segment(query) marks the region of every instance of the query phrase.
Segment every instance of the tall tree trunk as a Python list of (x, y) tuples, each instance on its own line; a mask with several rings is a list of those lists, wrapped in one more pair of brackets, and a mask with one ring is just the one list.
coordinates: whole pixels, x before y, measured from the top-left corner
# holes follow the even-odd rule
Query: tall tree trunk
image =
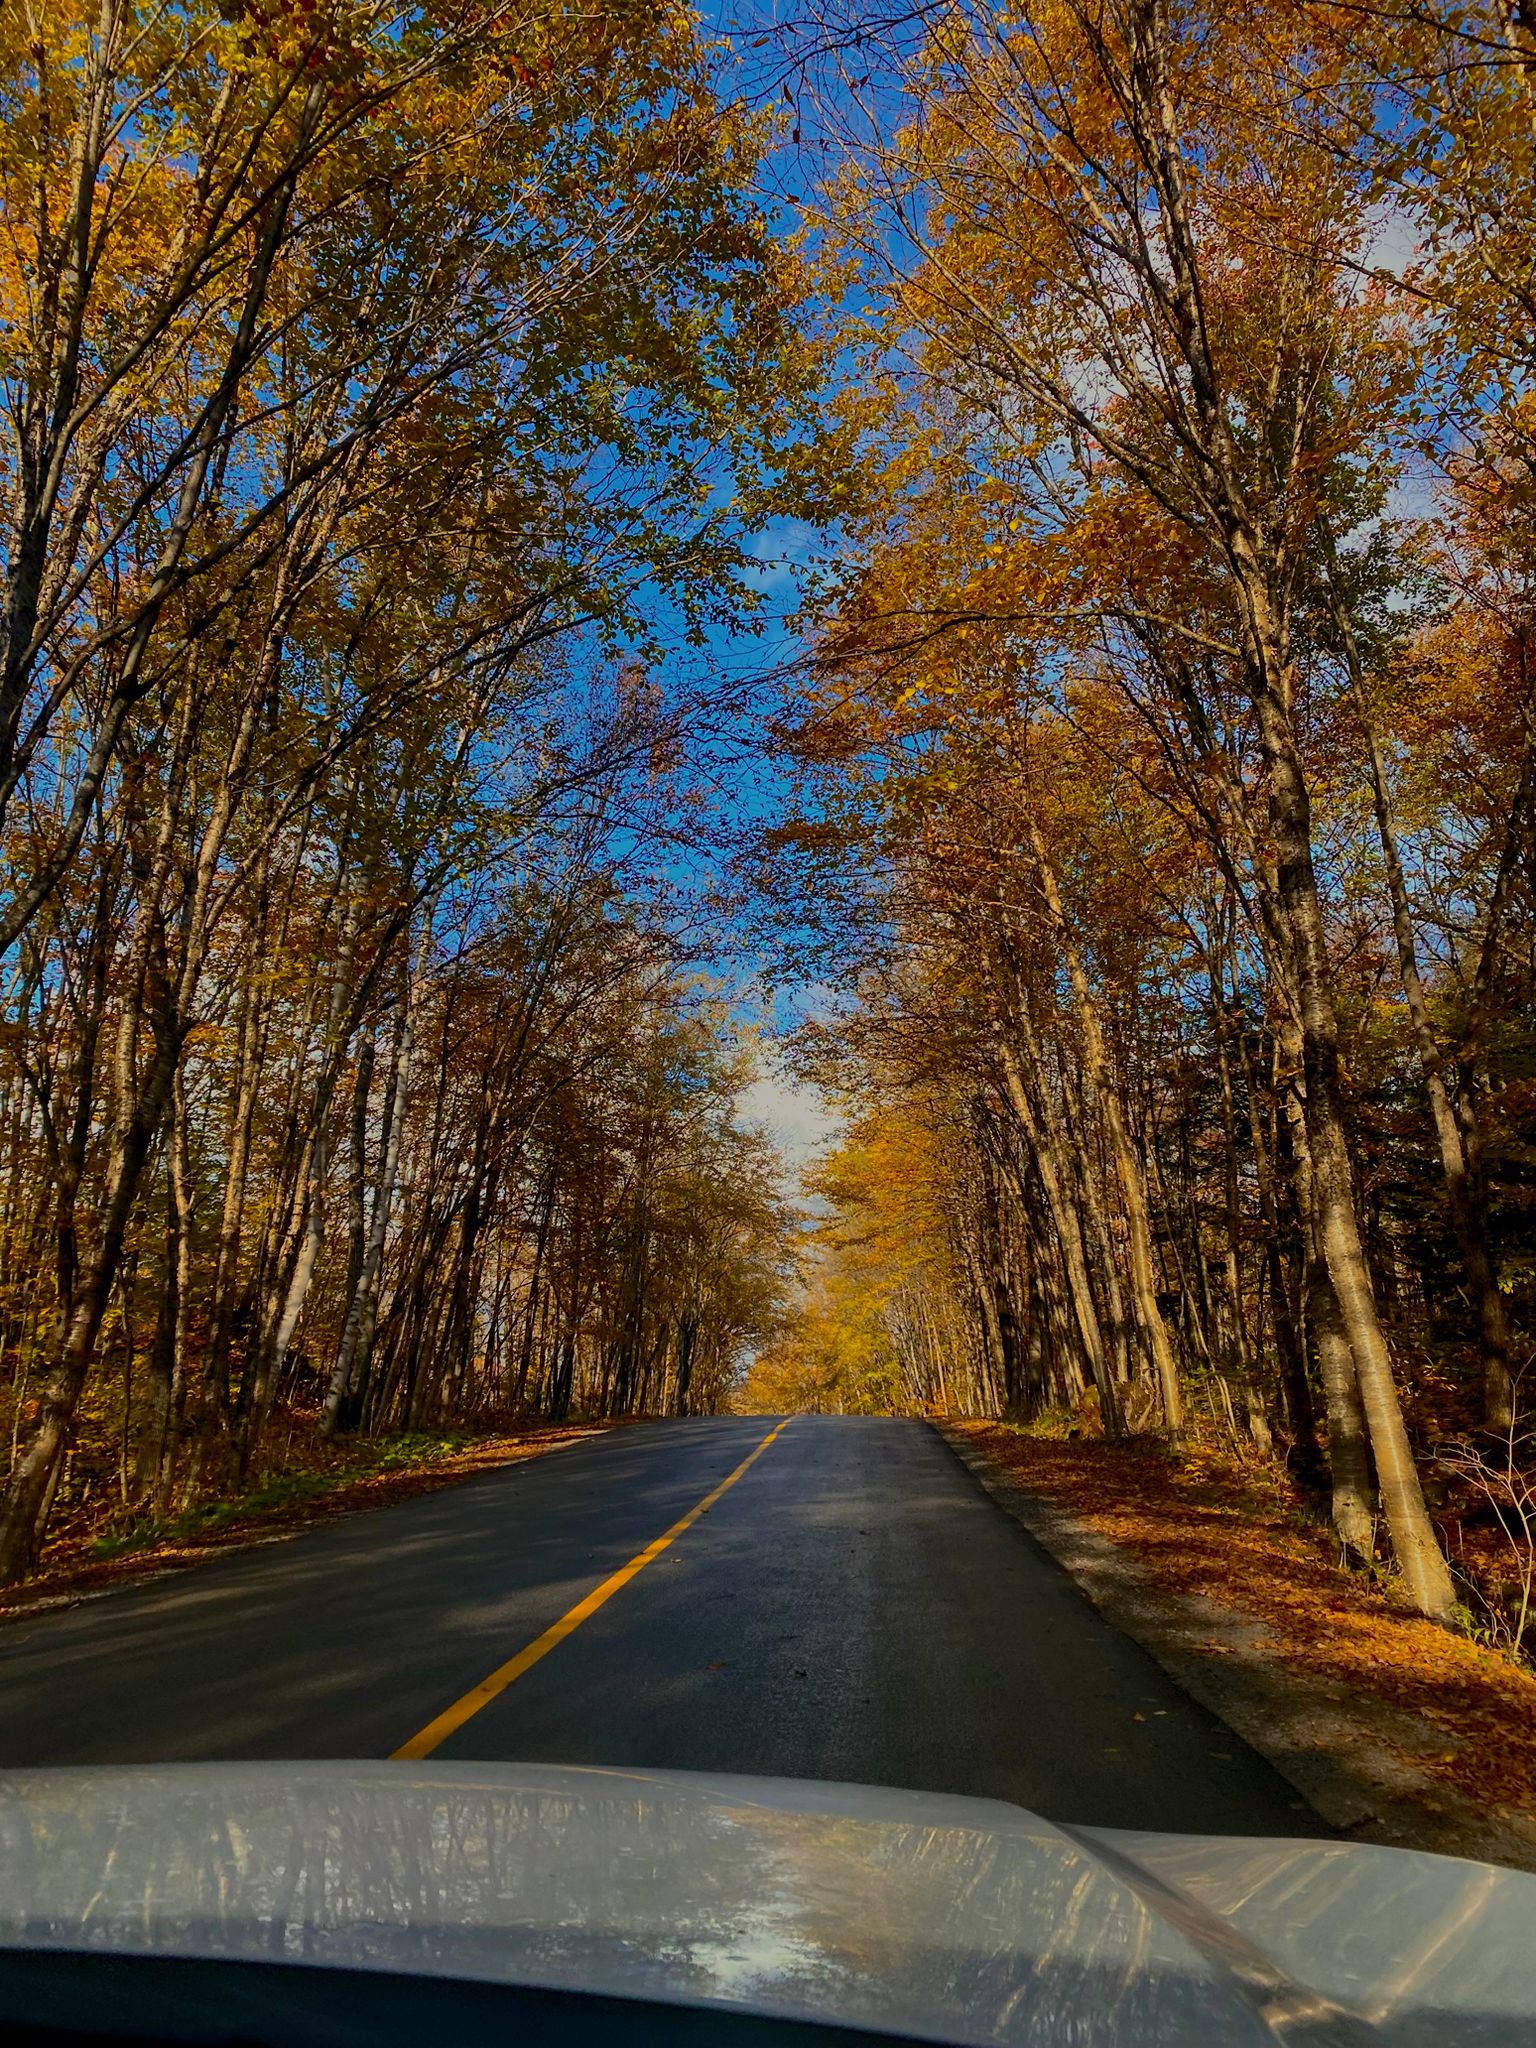
[(408, 969), (403, 983), (385, 1090), (385, 1114), (380, 1168), (361, 1273), (348, 1307), (321, 1418), (321, 1435), (336, 1435), (355, 1374), (372, 1341), (384, 1247), (395, 1193), (412, 1069), (414, 971)]
[(1034, 1171), (1046, 1200), (1063, 1265), (1077, 1337), (1090, 1381), (1099, 1393), (1105, 1435), (1114, 1439), (1124, 1434), (1124, 1424), (1090, 1280), (1079, 1218), (1066, 1186), (1062, 1150), (1053, 1107), (1043, 1095), (1039, 1114), (1013, 1048), (1004, 1040), (999, 1041), (998, 1054), (1007, 1097), (1028, 1146)]
[(995, 1348), (1005, 1410), (1011, 1412), (1023, 1405), (1023, 1371), (1016, 1316), (1005, 1267), (1002, 1219), (996, 1162), (984, 1137), (978, 1145), (979, 1176), (982, 1194), (983, 1240), (978, 1291), (989, 1341)]
[(163, 1514), (173, 1482), (177, 1442), (184, 1402), (187, 1325), (192, 1279), (192, 1201), (184, 1076), (179, 1066), (172, 1085), (167, 1133), (166, 1214), (164, 1287), (150, 1361), (148, 1410), (140, 1438), (135, 1481), (136, 1498), (152, 1497), (155, 1514)]
[[(1298, 1477), (1305, 1486), (1320, 1486), (1324, 1477), (1324, 1462), (1316, 1431), (1316, 1418), (1289, 1268), (1296, 1264), (1282, 1253), (1282, 1226), (1273, 1155), (1258, 1080), (1246, 1033), (1239, 1024), (1237, 1041), (1242, 1057), (1250, 1137), (1254, 1155), (1259, 1208), (1265, 1236), (1265, 1267), (1268, 1280), (1271, 1321), (1285, 1385)], [(1330, 1474), (1336, 1525), (1354, 1531), (1370, 1525), (1369, 1485), (1364, 1456), (1364, 1423), (1354, 1379), (1353, 1363), (1346, 1350), (1338, 1393), (1340, 1425), (1361, 1448), (1357, 1462), (1345, 1454), (1345, 1474)], [(1315, 1253), (1309, 1223), (1297, 1225)], [(1310, 1218), (1310, 1182), (1307, 1178), (1307, 1213)], [(1353, 1533), (1344, 1539), (1353, 1545)]]
[(127, 1223), (169, 1092), (181, 1045), (168, 1034), (157, 1043), (145, 1081), (130, 1114), (114, 1140), (103, 1207), (100, 1240), (77, 1285), (55, 1365), (51, 1372), (30, 1442), (14, 1466), (0, 1506), (0, 1584), (15, 1584), (30, 1570), (42, 1528), (44, 1508), (71, 1433), (121, 1259)]
[(1335, 585), (1330, 583), (1330, 595), (1369, 764), (1373, 805), (1388, 888), (1399, 973), (1437, 1139), (1450, 1216), (1479, 1329), (1483, 1365), (1485, 1426), (1506, 1433), (1514, 1417), (1508, 1322), (1489, 1250), (1482, 1191), (1473, 1176), (1462, 1124), (1476, 1143), (1475, 1110), (1459, 1119), (1447, 1081), (1447, 1064), (1434, 1032), (1418, 961), (1414, 925), (1383, 756), (1371, 709), (1364, 666), (1347, 607)]
[(1379, 1319), (1360, 1233), (1341, 1099), (1337, 1030), (1312, 853), (1310, 800), (1288, 716), (1273, 689), (1260, 692), (1259, 708), (1269, 777), (1271, 816), (1277, 847), (1278, 902), (1287, 928), (1299, 999), (1304, 1085), (1304, 1112), (1310, 1151), (1315, 1225), (1353, 1360), (1394, 1555), (1413, 1606), (1431, 1618), (1449, 1622), (1456, 1604), (1453, 1583), (1430, 1520), (1410, 1447), (1384, 1332)]
[(1082, 1039), (1084, 1078), (1090, 1100), (1103, 1117), (1120, 1187), (1128, 1234), (1131, 1289), (1136, 1318), (1169, 1431), (1176, 1434), (1183, 1423), (1183, 1403), (1174, 1353), (1158, 1303), (1151, 1233), (1143, 1175), (1128, 1134), (1117, 1083), (1112, 1074), (1095, 1003), (1079, 949), (1068, 922), (1041, 829), (1033, 809), (1026, 806), (1026, 822), (1040, 886), (1067, 968)]

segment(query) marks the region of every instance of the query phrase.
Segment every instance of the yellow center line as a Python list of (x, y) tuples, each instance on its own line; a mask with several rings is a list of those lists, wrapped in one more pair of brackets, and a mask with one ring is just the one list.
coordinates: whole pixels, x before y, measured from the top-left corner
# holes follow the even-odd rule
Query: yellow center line
[(613, 1575), (602, 1582), (532, 1642), (438, 1715), (392, 1755), (397, 1761), (427, 1758), (453, 1733), (543, 1658), (685, 1532), (735, 1484), (786, 1428), (790, 1417), (779, 1423), (724, 1480), (677, 1522)]

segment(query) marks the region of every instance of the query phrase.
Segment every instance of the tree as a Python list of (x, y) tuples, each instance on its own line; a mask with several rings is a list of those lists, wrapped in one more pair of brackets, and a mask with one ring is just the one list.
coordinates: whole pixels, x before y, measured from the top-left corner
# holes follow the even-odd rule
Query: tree
[[(1349, 871), (1334, 864), (1341, 776), (1366, 783), (1386, 901), (1371, 956), (1395, 976), (1430, 1107), (1494, 1409), (1501, 1381), (1500, 1293), (1468, 1157), (1478, 1155), (1473, 1086), (1449, 1087), (1419, 964), (1384, 755), (1367, 718), (1366, 644), (1397, 661), (1423, 603), (1424, 563), (1387, 534), (1386, 493), (1436, 401), (1440, 338), (1417, 293), (1371, 267), (1372, 201), (1386, 156), (1421, 195), (1460, 148), (1422, 133), (1393, 160), (1376, 108), (1404, 75), (1310, 10), (1169, 9), (1138, 0), (1103, 11), (1066, 6), (1022, 19), (978, 9), (871, 31), (865, 46), (900, 117), (841, 129), (846, 170), (828, 197), (826, 227), (868, 293), (868, 351), (848, 408), (865, 441), (872, 481), (848, 573), (824, 614), (799, 751), (845, 820), (850, 788), (892, 874), (903, 934), (946, 960), (942, 1005), (965, 1020), (963, 1061), (996, 1063), (978, 1110), (1004, 1103), (1024, 1162), (1012, 1190), (1056, 1270), (1050, 1287), (1112, 1425), (1133, 1332), (1178, 1400), (1163, 1298), (1179, 1303), (1186, 1371), (1210, 1359), (1205, 1216), (1180, 1200), (1159, 1140), (1168, 1053), (1137, 1015), (1154, 949), (1125, 961), (1126, 891), (1152, 900), (1193, 953), (1218, 1072), (1227, 1234), (1226, 1350), (1248, 1355), (1241, 1179), (1251, 1172), (1260, 1213), (1291, 1240), (1264, 1269), (1287, 1425), (1305, 1455), (1311, 1391), (1294, 1335), (1303, 1318), (1326, 1401), (1337, 1520), (1356, 1550), (1369, 1543), (1365, 1430), (1397, 1561), (1416, 1605), (1445, 1619), (1454, 1591), (1425, 1508), (1379, 1296), (1382, 1245), (1360, 1178), (1360, 1120), (1346, 1058), (1357, 988), (1342, 939), (1359, 931)], [(1108, 828), (1091, 849), (1054, 825), (1063, 774), (1083, 776)], [(1389, 604), (1410, 603), (1392, 653), (1369, 594), (1396, 547)], [(1115, 1062), (1103, 1023), (1127, 964)], [(1104, 1208), (1101, 1145), (1119, 1189), (1118, 1215)]]
[[(10, 125), (0, 158), (9, 490), (0, 757), (7, 886), (0, 935), (17, 964), (5, 1088), (14, 1106), (12, 1170), (46, 1161), (49, 1211), (12, 1189), (30, 1270), (10, 1355), (17, 1449), (0, 1513), (0, 1578), (25, 1572), (68, 1488), (64, 1468), (110, 1332), (121, 1359), (124, 1441), (145, 1290), (153, 1336), (134, 1486), (158, 1503), (250, 1464), (308, 1340), (313, 1286), (328, 1275), (339, 1169), (347, 1175), (348, 1261), (329, 1412), (425, 1413), (441, 1390), (409, 1350), (446, 1335), (462, 1370), (477, 1348), (472, 1288), (488, 1255), (478, 1219), (535, 1109), (514, 1069), (492, 1164), (440, 1229), (408, 1311), (388, 1287), (397, 1193), (410, 1183), (424, 1072), (438, 1084), (428, 1156), (442, 1144), (443, 1072), (425, 1063), (445, 920), (463, 913), (463, 874), (521, 856), (553, 814), (585, 813), (597, 836), (573, 871), (592, 886), (613, 793), (674, 741), (630, 661), (658, 592), (688, 621), (741, 608), (742, 533), (773, 508), (803, 509), (814, 482), (798, 426), (815, 359), (802, 333), (796, 259), (778, 249), (749, 189), (762, 132), (715, 100), (712, 53), (688, 17), (644, 4), (597, 21), (564, 9), (178, 9), (145, 21), (109, 0), (91, 23), (45, 9), (0, 60)], [(443, 1258), (468, 1289), (448, 1319), (428, 1280)], [(500, 999), (542, 1015), (544, 964)]]

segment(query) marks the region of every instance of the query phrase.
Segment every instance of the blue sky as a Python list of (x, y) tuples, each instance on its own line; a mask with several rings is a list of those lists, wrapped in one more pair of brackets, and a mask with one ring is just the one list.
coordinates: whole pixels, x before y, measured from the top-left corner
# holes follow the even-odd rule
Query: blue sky
[[(765, 715), (783, 687), (773, 679), (797, 654), (799, 644), (790, 622), (801, 603), (804, 573), (832, 547), (832, 537), (798, 520), (769, 523), (752, 542), (759, 566), (747, 579), (761, 600), (751, 627), (710, 626), (702, 649), (685, 646), (678, 632), (666, 665), (673, 686), (691, 696), (702, 682), (715, 701), (741, 699), (747, 708), (727, 729), (711, 731), (700, 749), (712, 808), (720, 819), (747, 825), (781, 815), (789, 794), (789, 777), (764, 730)], [(762, 1041), (762, 1071), (740, 1100), (744, 1119), (766, 1130), (780, 1147), (790, 1179), (837, 1134), (841, 1122), (817, 1093), (786, 1079), (771, 1034), (789, 1029), (804, 1015), (824, 1013), (829, 995), (813, 984), (765, 985), (747, 946), (725, 932), (710, 967), (738, 1006), (744, 1023), (768, 1030)], [(707, 0), (700, 13), (706, 33), (726, 36), (741, 59), (740, 86), (749, 98), (782, 84), (776, 49), (753, 51), (751, 44), (773, 19), (772, 2)], [(794, 230), (793, 195), (805, 172), (800, 152), (788, 146), (772, 160), (764, 203), (786, 234)]]
[[(751, 955), (727, 938), (715, 966), (747, 1018), (771, 1027), (761, 1044), (761, 1073), (740, 1099), (742, 1118), (767, 1132), (781, 1150), (789, 1182), (838, 1135), (840, 1120), (817, 1093), (786, 1078), (771, 1035), (791, 1028), (804, 1015), (824, 1012), (828, 995), (813, 983), (767, 986), (758, 978)], [(826, 545), (825, 536), (797, 521), (779, 521), (759, 535), (755, 546), (762, 568), (750, 579), (763, 598), (753, 632), (714, 627), (702, 655), (717, 676), (728, 684), (759, 684), (750, 697), (764, 706), (777, 691), (772, 676), (795, 658), (799, 643), (788, 622), (799, 605), (803, 570)], [(787, 773), (766, 739), (760, 719), (748, 718), (720, 752), (714, 796), (720, 810), (739, 824), (780, 816), (790, 788)], [(680, 666), (700, 657), (681, 652)]]

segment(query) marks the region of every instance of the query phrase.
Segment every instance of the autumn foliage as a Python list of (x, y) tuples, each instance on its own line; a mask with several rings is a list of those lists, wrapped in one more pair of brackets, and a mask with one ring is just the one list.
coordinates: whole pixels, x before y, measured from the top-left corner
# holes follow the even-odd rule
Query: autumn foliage
[[(1441, 1620), (1466, 1601), (1500, 1634), (1531, 1553), (1518, 1508), (1532, 1419), (1531, 1060), (1536, 929), (1530, 399), (1536, 48), (1520, 15), (1481, 6), (1413, 11), (1052, 1), (843, 22), (822, 36), (821, 111), (831, 161), (817, 222), (851, 310), (845, 415), (866, 469), (786, 738), (799, 767), (802, 826), (781, 827), (768, 866), (784, 895), (837, 863), (860, 880), (816, 931), (816, 969), (842, 997), (800, 1047), (804, 1067), (850, 1106), (854, 1138), (821, 1180), (832, 1205), (806, 1327), (786, 1353), (816, 1386), (864, 1375), (845, 1397), (979, 1413), (1079, 1415), (1108, 1437), (1213, 1426), (1286, 1461), (1359, 1562), (1390, 1556), (1406, 1599)], [(1502, 1562), (1463, 1571), (1473, 1527)]]
[(802, 283), (751, 191), (763, 130), (715, 95), (715, 57), (686, 11), (644, 0), (603, 7), (273, 0), (144, 8), (11, 7), (0, 29), (0, 362), (5, 582), (0, 631), (0, 946), (0, 1401), (11, 1457), (0, 1513), (0, 1581), (26, 1574), (54, 1527), (156, 1525), (265, 1468), (274, 1440), (716, 1404), (776, 1288), (784, 1225), (769, 1163), (733, 1115), (742, 1075), (649, 865), (675, 788), (682, 704), (644, 671), (658, 607), (689, 631), (740, 607), (744, 535), (775, 506), (804, 510)]

